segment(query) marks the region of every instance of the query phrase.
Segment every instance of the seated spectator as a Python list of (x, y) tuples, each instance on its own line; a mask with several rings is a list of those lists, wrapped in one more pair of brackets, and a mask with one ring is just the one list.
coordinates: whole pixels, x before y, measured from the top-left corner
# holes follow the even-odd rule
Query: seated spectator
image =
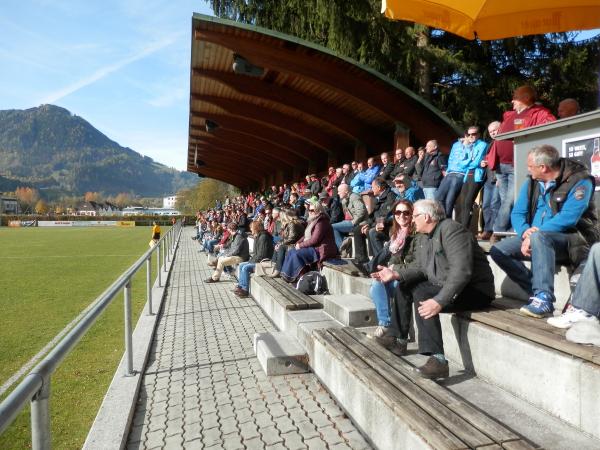
[(598, 324), (600, 313), (600, 243), (596, 243), (591, 247), (588, 258), (572, 295), (571, 301), (566, 310), (561, 316), (552, 317), (547, 320), (549, 324), (556, 327), (565, 329), (570, 327), (577, 322), (586, 321)]
[(290, 196), (289, 202), (289, 206), (295, 211), (298, 218), (300, 218), (304, 216), (305, 212), (305, 203), (304, 198), (300, 197), (298, 193), (292, 193)]
[[(522, 313), (532, 317), (541, 318), (552, 313), (554, 309), (554, 276), (556, 263), (570, 264), (576, 267), (586, 258), (590, 245), (599, 240), (598, 220), (593, 199), (594, 181), (586, 167), (572, 160), (561, 158), (557, 149), (548, 144), (532, 148), (528, 155), (528, 177), (521, 188), (511, 215), (511, 220), (517, 236), (504, 239), (494, 245), (490, 251), (490, 255), (499, 267), (530, 296), (529, 303), (521, 308)], [(521, 262), (527, 259), (531, 259), (531, 271)]]
[(406, 267), (392, 268), (380, 266), (380, 270), (372, 275), (374, 279), (387, 283), (397, 279), (399, 286), (396, 290), (391, 313), (391, 323), (383, 338), (378, 338), (379, 342), (387, 348), (393, 348), (396, 354), (405, 352), (402, 342), (387, 338), (388, 336), (404, 339), (406, 335), (406, 311), (414, 300), (416, 326), (418, 330), (419, 353), (431, 356), (424, 365), (415, 370), (422, 377), (433, 379), (447, 377), (449, 372), (444, 352), (439, 313), (488, 307), (495, 296), (493, 275), (485, 255), (470, 232), (462, 225), (445, 217), (445, 211), (440, 203), (430, 200), (420, 200), (414, 204), (413, 221), (417, 234), (415, 246), (414, 260)]
[[(394, 213), (394, 221), (390, 233), (390, 240), (380, 254), (374, 256), (371, 262), (375, 267), (387, 265), (400, 267), (412, 261), (412, 249), (410, 250), (413, 239), (412, 211), (413, 204), (405, 200), (395, 202), (393, 209)], [(373, 278), (370, 290), (370, 295), (375, 305), (378, 319), (378, 326), (373, 335), (374, 337), (391, 340), (388, 347), (393, 353), (401, 355), (405, 354), (408, 340), (408, 331), (411, 318), (410, 304), (401, 314), (400, 327), (400, 337), (388, 336), (388, 329), (391, 323), (389, 306), (399, 282), (394, 280), (385, 283), (380, 280)]]
[(394, 179), (394, 186), (392, 190), (398, 200), (406, 200), (412, 203), (420, 199), (424, 199), (424, 195), (423, 190), (419, 187), (417, 182), (407, 175), (405, 174), (398, 174)]
[(232, 235), (232, 238), (229, 244), (218, 258), (216, 263), (216, 267), (211, 277), (205, 280), (206, 283), (211, 283), (218, 282), (225, 267), (229, 266), (233, 266), (242, 262), (248, 261), (249, 257), (249, 244), (245, 235), (239, 232), (236, 223), (231, 222), (226, 226)]
[(438, 188), (444, 176), (447, 164), (447, 157), (438, 151), (438, 145), (436, 140), (431, 140), (427, 142), (425, 149), (425, 153), (422, 159), (419, 156), (416, 166), (416, 173), (421, 182), (424, 193), (425, 199), (434, 199)]
[(358, 173), (351, 181), (352, 191), (356, 193), (361, 193), (370, 191), (372, 182), (376, 177), (380, 170), (380, 166), (375, 164), (375, 161), (373, 157), (370, 157), (367, 161), (367, 169), (363, 171)]
[(377, 254), (389, 238), (388, 230), (392, 223), (392, 206), (396, 200), (394, 194), (384, 180), (380, 178), (376, 178), (372, 183), (372, 189), (375, 196), (375, 202), (374, 209), (368, 217), (366, 221), (361, 222), (354, 230), (354, 263), (361, 269), (363, 264), (368, 261), (367, 249), (367, 239), (370, 246), (372, 255)]
[(338, 188), (338, 193), (342, 204), (344, 215), (344, 220), (336, 223), (332, 224), (336, 245), (341, 252), (343, 239), (347, 235), (364, 220), (366, 220), (368, 215), (365, 205), (358, 194), (351, 192), (349, 186), (346, 184), (341, 184)]
[(304, 271), (313, 264), (335, 257), (338, 254), (333, 235), (333, 231), (328, 217), (321, 202), (309, 202), (309, 218), (304, 234), (296, 244), (294, 248), (289, 250), (286, 254), (281, 273), (282, 278), (289, 282), (295, 282)]
[(303, 235), (305, 227), (301, 220), (297, 216), (293, 210), (283, 210), (280, 216), (281, 224), (280, 241), (276, 244), (274, 254), (272, 260), (275, 266), (273, 277), (276, 277), (280, 274), (287, 251), (294, 246)]
[(344, 215), (343, 210), (340, 199), (337, 193), (333, 196), (327, 196), (326, 192), (322, 192), (319, 196), (319, 200), (323, 205), (325, 207), (325, 211), (330, 218), (330, 222), (332, 225), (341, 221), (344, 219)]
[(392, 173), (395, 167), (394, 163), (391, 161), (389, 161), (389, 157), (387, 152), (385, 152), (380, 155), (381, 162), (381, 166), (377, 177), (383, 178), (387, 183), (391, 182), (392, 178)]
[(255, 221), (250, 224), (251, 233), (255, 240), (254, 249), (254, 253), (248, 262), (242, 262), (239, 266), (239, 279), (234, 294), (241, 298), (248, 297), (249, 293), (250, 279), (250, 274), (254, 272), (255, 264), (265, 260), (270, 260), (273, 256), (274, 248), (272, 235), (267, 232), (259, 221)]
[[(404, 150), (403, 154), (404, 158), (400, 159), (396, 165), (392, 174), (392, 179), (399, 175), (404, 174), (411, 178), (415, 175), (416, 169), (416, 164), (418, 160), (414, 147), (410, 146)], [(399, 150), (401, 153), (402, 151), (400, 148)]]
[(308, 188), (310, 192), (310, 197), (317, 197), (322, 188), (321, 183), (318, 178), (316, 174), (311, 174), (310, 177), (310, 182)]

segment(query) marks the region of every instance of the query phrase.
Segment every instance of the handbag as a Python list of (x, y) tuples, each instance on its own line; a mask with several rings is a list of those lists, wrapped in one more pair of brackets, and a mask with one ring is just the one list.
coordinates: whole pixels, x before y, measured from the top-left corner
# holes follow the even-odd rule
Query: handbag
[(255, 276), (265, 276), (269, 277), (273, 275), (276, 269), (275, 264), (272, 260), (266, 259), (256, 264), (255, 269)]

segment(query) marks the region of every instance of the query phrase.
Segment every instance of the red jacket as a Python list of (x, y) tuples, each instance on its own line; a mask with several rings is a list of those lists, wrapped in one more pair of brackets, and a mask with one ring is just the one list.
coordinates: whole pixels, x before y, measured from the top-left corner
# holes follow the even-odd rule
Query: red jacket
[[(546, 123), (557, 120), (550, 110), (540, 105), (535, 104), (520, 113), (513, 110), (503, 113), (503, 120), (499, 129), (499, 134)], [(495, 140), (490, 148), (487, 159), (489, 165), (491, 170), (496, 169), (498, 164), (508, 164), (513, 165), (514, 161), (514, 145), (512, 140)], [(514, 125), (516, 120), (521, 120), (522, 122), (518, 128)]]

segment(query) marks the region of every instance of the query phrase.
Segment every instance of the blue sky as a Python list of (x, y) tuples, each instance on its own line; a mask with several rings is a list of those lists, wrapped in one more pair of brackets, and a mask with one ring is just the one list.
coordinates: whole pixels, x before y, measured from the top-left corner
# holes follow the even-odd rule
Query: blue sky
[(129, 147), (162, 163), (182, 170), (186, 169), (189, 101), (189, 77), (192, 12), (213, 14), (204, 0), (105, 0), (101, 1), (71, 0), (2, 0), (0, 12), (0, 109), (24, 109), (50, 103), (61, 106), (82, 117), (119, 144)]
[[(187, 154), (189, 75), (191, 30), (191, 19), (193, 12), (213, 14), (205, 0), (3, 0), (0, 9), (0, 109), (24, 109), (50, 103), (61, 106), (84, 118), (110, 138), (119, 143), (169, 166), (185, 171)], [(581, 36), (596, 35), (598, 29)]]

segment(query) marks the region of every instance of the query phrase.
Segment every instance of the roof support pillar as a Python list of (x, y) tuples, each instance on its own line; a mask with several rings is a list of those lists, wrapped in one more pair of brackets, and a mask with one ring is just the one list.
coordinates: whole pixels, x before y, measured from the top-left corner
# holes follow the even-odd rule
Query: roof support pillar
[(354, 153), (354, 160), (358, 162), (365, 162), (367, 158), (367, 148), (365, 144), (361, 142), (357, 141), (355, 144)]
[(409, 140), (410, 129), (404, 124), (400, 122), (395, 122), (394, 143), (394, 150), (399, 148), (404, 149), (409, 146), (410, 138)]

